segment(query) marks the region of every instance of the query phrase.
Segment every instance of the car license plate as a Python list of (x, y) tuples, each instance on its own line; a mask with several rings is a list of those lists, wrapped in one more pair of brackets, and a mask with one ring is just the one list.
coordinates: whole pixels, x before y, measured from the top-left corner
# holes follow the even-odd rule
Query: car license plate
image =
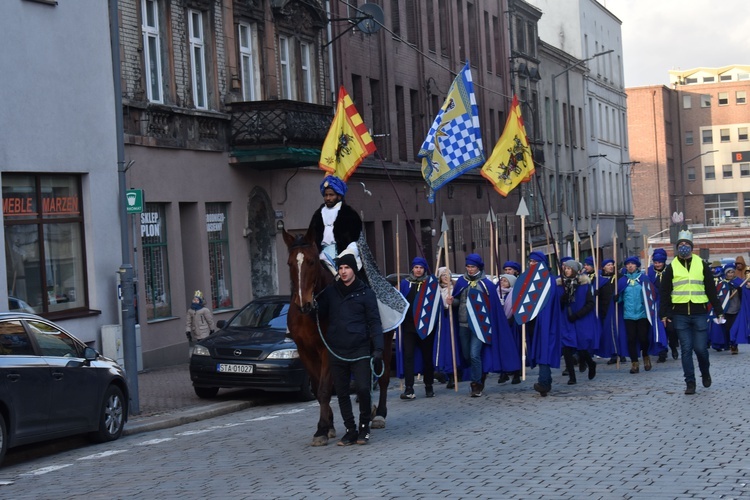
[(247, 373), (252, 374), (254, 370), (254, 365), (249, 365), (227, 364), (217, 364), (217, 372), (226, 373)]

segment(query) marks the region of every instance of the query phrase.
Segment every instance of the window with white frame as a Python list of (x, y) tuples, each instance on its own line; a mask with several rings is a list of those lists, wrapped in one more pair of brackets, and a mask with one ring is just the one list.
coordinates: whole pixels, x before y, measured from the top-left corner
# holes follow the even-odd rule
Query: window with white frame
[(718, 97), (718, 105), (720, 106), (724, 106), (728, 105), (729, 93), (727, 92), (719, 92)]
[(738, 141), (747, 141), (748, 139), (748, 127), (738, 127)]
[(712, 144), (713, 142), (713, 133), (712, 129), (706, 129), (701, 131), (702, 133), (702, 143), (705, 144)]
[(708, 165), (704, 167), (704, 179), (707, 180), (713, 180), (716, 178), (715, 175), (715, 166), (711, 165)]
[(725, 164), (722, 169), (723, 171), (723, 178), (726, 179), (731, 179), (733, 176), (733, 165), (731, 164)]
[(205, 41), (203, 25), (203, 16), (201, 12), (196, 10), (188, 10), (189, 39), (190, 53), (192, 71), (191, 75), (192, 79), (194, 105), (198, 109), (207, 109), (207, 92), (205, 62)]
[(722, 128), (721, 130), (720, 128), (720, 142), (729, 142), (730, 140), (730, 129), (726, 128)]
[(690, 109), (692, 106), (692, 96), (689, 94), (683, 94), (683, 108), (686, 109)]
[(746, 91), (742, 90), (738, 90), (737, 92), (736, 90), (736, 104), (745, 104), (746, 102)]
[(693, 132), (694, 131), (689, 130), (687, 131), (685, 131), (685, 144), (687, 145), (691, 145), (694, 143)]
[(741, 177), (750, 177), (750, 163), (740, 163), (740, 173)]
[(279, 36), (279, 53), (280, 75), (280, 85), (281, 91), (279, 96), (283, 99), (295, 99), (291, 83), (290, 45), (290, 41), (288, 37), (284, 36)]
[(142, 0), (141, 4), (142, 18), (142, 25), (143, 47), (147, 97), (148, 101), (158, 103), (163, 103), (162, 86), (161, 54), (159, 28), (158, 5), (157, 0)]
[(311, 61), (312, 48), (310, 44), (301, 41), (300, 46), (300, 57), (301, 99), (306, 102), (313, 102), (312, 74)]
[(703, 108), (710, 107), (711, 105), (711, 96), (707, 94), (702, 94), (700, 97), (701, 107)]
[(243, 23), (239, 23), (238, 30), (242, 91), (243, 101), (252, 101), (257, 99), (259, 95), (257, 87), (257, 76), (259, 73), (257, 65), (257, 60), (254, 50), (257, 45), (257, 34), (254, 25)]

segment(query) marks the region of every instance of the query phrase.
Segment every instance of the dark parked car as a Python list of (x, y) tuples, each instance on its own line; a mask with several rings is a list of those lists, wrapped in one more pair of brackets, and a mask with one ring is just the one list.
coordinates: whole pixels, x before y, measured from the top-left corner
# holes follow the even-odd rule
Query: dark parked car
[(300, 360), (296, 345), (287, 332), (287, 313), (289, 306), (289, 296), (276, 295), (256, 299), (245, 306), (227, 322), (218, 321), (219, 331), (196, 343), (192, 350), (190, 364), (190, 375), (196, 394), (202, 398), (214, 398), (220, 388), (248, 388), (266, 391), (297, 391), (301, 399), (306, 401), (314, 399), (309, 378)]
[(123, 369), (114, 361), (104, 357), (50, 321), (35, 315), (19, 312), (1, 312), (0, 317), (0, 463), (8, 449), (16, 446), (88, 432), (95, 442), (118, 440), (128, 417), (128, 388)]

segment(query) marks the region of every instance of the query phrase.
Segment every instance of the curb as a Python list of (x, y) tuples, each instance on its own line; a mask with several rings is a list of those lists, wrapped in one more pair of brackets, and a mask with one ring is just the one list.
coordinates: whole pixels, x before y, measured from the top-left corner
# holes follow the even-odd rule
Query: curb
[(127, 422), (123, 431), (122, 435), (125, 436), (174, 427), (239, 411), (255, 406), (255, 403), (251, 401), (232, 401), (228, 402), (221, 402), (179, 411), (174, 413), (165, 414), (151, 417), (136, 418)]

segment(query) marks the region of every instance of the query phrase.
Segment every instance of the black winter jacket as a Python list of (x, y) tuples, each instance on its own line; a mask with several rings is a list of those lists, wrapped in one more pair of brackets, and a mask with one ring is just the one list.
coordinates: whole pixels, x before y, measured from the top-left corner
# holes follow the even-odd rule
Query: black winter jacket
[[(362, 280), (357, 279), (348, 287), (344, 287), (339, 281), (330, 285), (318, 296), (318, 308), (320, 316), (328, 319), (328, 330), (325, 337), (328, 344), (335, 353), (340, 356), (350, 358), (368, 355), (374, 350), (383, 350), (383, 333), (375, 294)], [(346, 295), (339, 289), (344, 288)]]

